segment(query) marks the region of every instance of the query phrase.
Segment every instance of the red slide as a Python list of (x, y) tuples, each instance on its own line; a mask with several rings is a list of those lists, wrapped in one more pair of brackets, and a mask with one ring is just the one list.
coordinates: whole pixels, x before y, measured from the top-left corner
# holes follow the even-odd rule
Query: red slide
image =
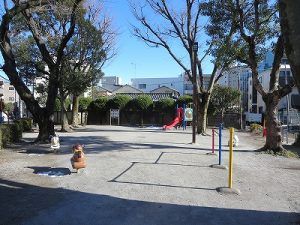
[(172, 121), (168, 124), (163, 126), (163, 128), (164, 130), (173, 128), (175, 126), (182, 121), (183, 115), (183, 108), (181, 107), (177, 109), (177, 115), (173, 121)]
[(170, 129), (175, 126), (180, 122), (180, 118), (177, 116), (172, 122), (168, 124), (163, 126), (163, 129), (167, 130), (165, 129)]

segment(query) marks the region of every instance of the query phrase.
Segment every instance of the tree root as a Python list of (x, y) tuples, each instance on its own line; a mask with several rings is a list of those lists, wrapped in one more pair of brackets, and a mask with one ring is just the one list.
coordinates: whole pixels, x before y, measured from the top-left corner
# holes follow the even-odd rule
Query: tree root
[(254, 151), (256, 152), (265, 153), (265, 154), (269, 154), (277, 156), (292, 157), (297, 157), (293, 152), (289, 151), (283, 147), (281, 146), (280, 146), (277, 148), (273, 149), (266, 145), (261, 148)]

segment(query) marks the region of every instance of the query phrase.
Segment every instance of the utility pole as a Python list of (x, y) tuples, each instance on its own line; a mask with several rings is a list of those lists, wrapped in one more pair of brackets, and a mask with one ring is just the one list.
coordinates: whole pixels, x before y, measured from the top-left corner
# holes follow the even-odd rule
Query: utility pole
[(192, 134), (192, 143), (195, 144), (196, 142), (196, 136), (197, 118), (197, 110), (198, 106), (197, 101), (197, 81), (196, 83), (197, 75), (197, 70), (196, 65), (198, 46), (198, 42), (194, 42), (192, 48), (192, 69), (193, 87), (193, 107), (194, 105), (193, 109)]

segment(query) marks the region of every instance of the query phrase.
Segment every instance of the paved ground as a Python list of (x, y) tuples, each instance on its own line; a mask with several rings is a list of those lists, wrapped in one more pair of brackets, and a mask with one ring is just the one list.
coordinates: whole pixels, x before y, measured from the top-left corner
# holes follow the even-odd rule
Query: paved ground
[[(256, 153), (252, 151), (263, 145), (262, 138), (252, 136), (248, 133), (238, 133), (240, 140), (240, 146), (234, 149), (233, 186), (241, 191), (241, 195), (229, 195), (217, 193), (216, 188), (227, 186), (228, 170), (211, 168), (210, 165), (218, 163), (218, 156), (206, 155), (211, 149), (211, 136), (197, 137), (197, 144), (191, 145), (191, 131), (174, 130), (165, 132), (154, 128), (140, 128), (109, 126), (89, 126), (70, 133), (61, 133), (61, 151), (58, 155), (51, 152), (48, 145), (32, 145), (23, 143), (9, 150), (0, 151), (0, 224), (20, 224), (24, 225), (57, 224), (61, 225), (74, 224), (113, 224), (130, 225), (141, 224), (186, 225), (200, 224), (211, 225), (224, 224), (228, 225), (259, 224), (271, 225), (280, 224), (300, 224), (300, 160)], [(85, 144), (88, 167), (82, 173), (74, 174), (69, 161), (71, 155), (71, 146), (77, 143)], [(223, 143), (223, 164), (228, 165), (228, 130), (224, 130)], [(37, 173), (58, 170), (69, 174), (61, 177), (40, 176)], [(24, 140), (32, 140), (38, 133), (29, 133), (24, 135)]]

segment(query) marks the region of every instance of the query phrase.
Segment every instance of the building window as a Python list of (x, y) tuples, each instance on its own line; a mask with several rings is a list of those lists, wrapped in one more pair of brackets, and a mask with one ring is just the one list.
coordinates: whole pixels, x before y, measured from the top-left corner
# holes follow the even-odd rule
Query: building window
[(9, 97), (9, 101), (14, 101), (14, 97)]
[(13, 86), (12, 88), (10, 85), (9, 90), (15, 90)]
[(146, 89), (146, 84), (140, 84), (138, 85), (139, 89)]

